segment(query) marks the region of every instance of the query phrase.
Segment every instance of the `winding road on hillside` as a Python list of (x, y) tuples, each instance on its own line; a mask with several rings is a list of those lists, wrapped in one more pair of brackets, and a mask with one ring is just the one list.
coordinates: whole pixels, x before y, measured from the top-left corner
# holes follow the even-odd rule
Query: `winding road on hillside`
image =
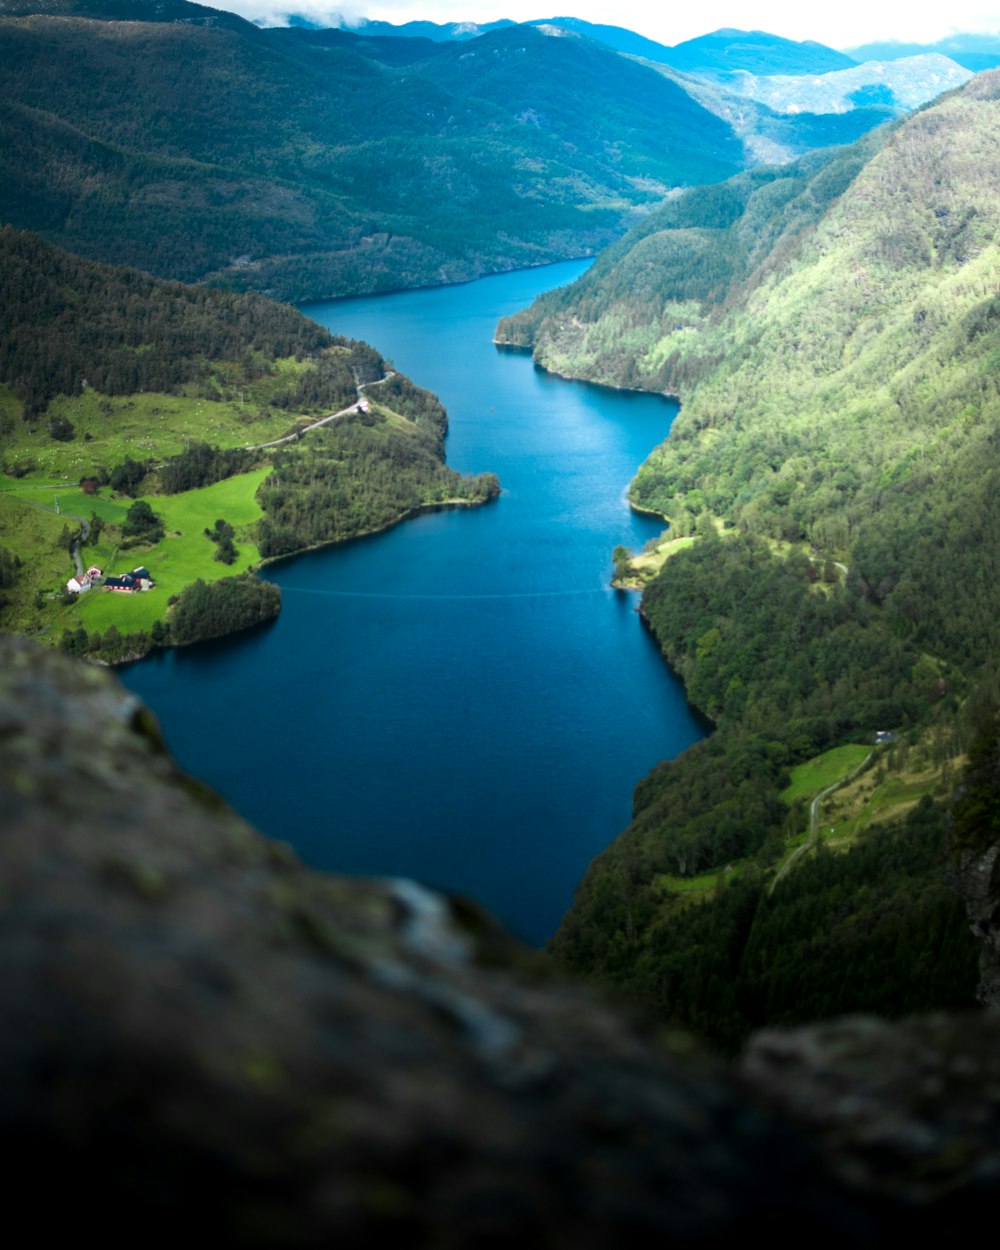
[(395, 371), (389, 370), (384, 377), (368, 383), (358, 383), (356, 388), (359, 396), (359, 400), (348, 406), (314, 422), (303, 428), (281, 438), (267, 443), (256, 445), (248, 449), (252, 451), (267, 449), (296, 441), (310, 431), (331, 423), (336, 420), (359, 412), (364, 390), (368, 387), (383, 384), (395, 376)]
[(779, 882), (802, 857), (816, 846), (819, 837), (818, 828), (819, 813), (821, 805), (828, 796), (850, 782), (865, 769), (874, 757), (874, 752), (871, 752), (858, 764), (845, 775), (827, 787), (814, 797), (810, 806), (810, 818), (809, 835), (805, 843), (792, 853), (776, 874), (768, 892), (769, 897)]

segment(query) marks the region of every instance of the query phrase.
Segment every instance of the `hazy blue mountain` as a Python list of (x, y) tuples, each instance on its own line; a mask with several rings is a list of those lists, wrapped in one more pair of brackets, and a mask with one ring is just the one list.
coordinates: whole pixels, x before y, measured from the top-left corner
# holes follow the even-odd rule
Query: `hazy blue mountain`
[(540, 25), (553, 25), (600, 41), (620, 52), (664, 63), (671, 63), (670, 56), (673, 50), (668, 46), (619, 26), (593, 23), (574, 17), (554, 17), (546, 19), (537, 19), (527, 24)]
[(761, 31), (743, 31), (724, 27), (712, 33), (682, 42), (670, 49), (669, 65), (690, 72), (715, 75), (744, 70), (756, 74), (816, 74), (847, 68), (857, 63), (853, 57), (812, 41), (797, 42)]
[[(812, 41), (796, 42), (760, 31), (747, 31), (725, 28), (670, 47), (621, 26), (591, 22), (571, 16), (531, 19), (522, 25), (556, 26), (604, 43), (618, 51), (692, 72), (714, 74), (738, 70), (761, 74), (822, 73), (856, 64), (851, 56)], [(439, 24), (427, 22), (412, 22), (396, 25), (387, 22), (363, 20), (354, 26), (342, 18), (340, 28), (367, 35), (419, 36), (436, 40), (466, 40), (512, 22)]]
[(1000, 66), (1000, 34), (967, 34), (957, 33), (931, 44), (922, 44), (899, 41), (874, 42), (847, 50), (857, 61), (872, 60), (890, 61), (913, 56), (935, 53), (946, 56), (968, 69), (975, 72)]
[(476, 38), (491, 31), (508, 27), (517, 24), (507, 19), (484, 23), (469, 22), (441, 23), (417, 20), (399, 24), (378, 20), (360, 19), (355, 22), (340, 18), (339, 28), (367, 36), (381, 36), (430, 39), (436, 42), (461, 41)]
[(972, 72), (948, 57), (938, 54), (926, 54), (885, 61), (873, 61), (820, 75), (758, 75), (743, 73), (727, 76), (726, 86), (739, 94), (748, 96), (782, 113), (842, 113), (858, 107), (887, 106), (897, 113), (909, 111), (935, 98), (943, 92), (960, 86), (972, 76)]
[[(704, 107), (726, 122), (743, 143), (747, 166), (783, 164), (815, 149), (840, 146), (851, 143), (878, 126), (896, 117), (901, 110), (893, 97), (881, 102), (874, 94), (871, 99), (857, 98), (841, 112), (779, 111), (741, 92), (730, 82), (683, 72), (663, 64), (644, 62), (678, 84)], [(790, 81), (806, 84), (808, 77), (801, 76)], [(767, 84), (773, 79), (763, 78), (755, 81)]]

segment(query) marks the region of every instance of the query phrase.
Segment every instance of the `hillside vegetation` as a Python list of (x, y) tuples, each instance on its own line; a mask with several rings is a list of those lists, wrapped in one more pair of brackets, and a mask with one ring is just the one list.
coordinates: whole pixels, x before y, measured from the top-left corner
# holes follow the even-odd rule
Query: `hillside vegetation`
[[(923, 784), (922, 828), (936, 827), (937, 860), (925, 881), (942, 891), (946, 798), (968, 736), (966, 702), (988, 678), (999, 641), (997, 486), (1000, 210), (997, 200), (1000, 75), (985, 75), (912, 117), (831, 158), (815, 156), (780, 171), (754, 171), (719, 187), (684, 194), (654, 215), (575, 285), (501, 327), (499, 337), (534, 346), (539, 360), (566, 373), (679, 393), (684, 403), (668, 440), (649, 457), (632, 486), (632, 499), (698, 540), (666, 562), (644, 594), (643, 613), (697, 703), (717, 721), (717, 734), (637, 787), (634, 824), (592, 868), (554, 946), (573, 965), (624, 982), (676, 1018), (705, 1026), (706, 978), (725, 985), (729, 1004), (711, 1027), (728, 1045), (764, 1019), (808, 1018), (815, 1006), (801, 986), (763, 1011), (756, 995), (752, 955), (796, 873), (767, 895), (763, 886), (805, 825), (780, 799), (792, 767), (842, 742), (873, 742), (876, 730), (892, 730), (912, 752), (933, 731), (931, 782)], [(903, 948), (874, 937), (846, 883), (863, 853), (860, 845), (821, 869), (851, 920), (853, 960), (873, 961), (862, 978), (849, 962), (828, 998), (832, 1009), (852, 1009), (869, 1001), (857, 987), (884, 979)], [(880, 910), (919, 934), (911, 902), (931, 896), (893, 872)], [(733, 866), (698, 915), (673, 883)], [(897, 754), (882, 763), (905, 790), (909, 764)], [(904, 958), (930, 960), (929, 948), (917, 940)], [(889, 833), (875, 829), (868, 836), (873, 856)]]
[[(154, 644), (195, 641), (266, 619), (278, 610), (276, 590), (244, 575), (263, 560), (384, 528), (422, 507), (485, 502), (500, 489), (494, 476), (463, 477), (444, 466), (445, 412), (437, 399), (391, 369), (373, 347), (331, 334), (291, 309), (254, 296), (165, 283), (133, 270), (96, 265), (55, 249), (32, 235), (0, 227), (0, 627), (110, 660), (141, 653)], [(144, 594), (62, 593), (76, 561), (113, 576), (148, 567), (157, 588)], [(321, 428), (307, 428), (334, 413), (342, 414)]]
[(467, 279), (485, 272), (586, 254), (618, 235), (638, 210), (676, 186), (724, 178), (743, 165), (743, 147), (730, 128), (672, 82), (593, 40), (549, 37), (532, 27), (501, 29), (462, 45), (353, 36), (341, 31), (262, 30), (231, 15), (216, 23), (195, 5), (190, 22), (179, 0), (160, 21), (156, 6), (124, 3), (103, 7), (45, 3), (32, 15), (0, 16), (0, 219), (94, 259), (134, 264), (162, 276), (301, 299)]

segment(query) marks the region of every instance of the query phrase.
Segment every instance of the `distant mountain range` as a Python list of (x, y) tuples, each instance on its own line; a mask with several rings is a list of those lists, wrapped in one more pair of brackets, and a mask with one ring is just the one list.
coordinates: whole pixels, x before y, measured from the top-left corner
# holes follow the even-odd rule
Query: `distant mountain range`
[[(765, 32), (723, 28), (670, 47), (622, 27), (562, 16), (536, 19), (526, 24), (558, 26), (606, 43), (617, 50), (693, 72), (714, 73), (738, 70), (760, 75), (825, 73), (869, 61), (884, 61), (931, 54), (944, 55), (975, 72), (1000, 65), (1000, 35), (957, 33), (931, 44), (896, 41), (877, 41), (839, 51), (814, 41), (793, 41)], [(333, 10), (324, 21), (290, 13), (284, 19), (290, 24), (317, 29), (325, 25), (371, 36), (419, 37), (438, 42), (467, 40), (515, 24), (507, 19), (484, 23), (469, 22), (439, 23), (418, 20), (400, 24), (362, 18), (349, 21)]]
[(902, 58), (933, 53), (945, 56), (972, 71), (977, 72), (1000, 66), (1000, 33), (992, 35), (968, 34), (955, 34), (932, 44), (920, 44), (897, 41), (874, 42), (848, 50), (857, 61), (873, 60), (897, 60)]
[[(620, 26), (592, 23), (578, 18), (561, 16), (534, 20), (523, 25), (552, 26), (592, 38), (624, 53), (663, 63), (683, 71), (712, 74), (741, 70), (758, 74), (783, 73), (823, 73), (852, 66), (858, 62), (851, 56), (812, 41), (797, 42), (761, 31), (744, 31), (726, 28), (671, 46), (661, 44)], [(466, 40), (512, 24), (509, 20), (480, 24), (469, 22), (442, 24), (415, 21), (397, 25), (388, 22), (363, 19), (354, 23), (340, 19), (335, 22), (342, 29), (369, 36), (421, 37), (437, 41)], [(305, 23), (303, 18), (291, 16), (289, 23)]]
[[(548, 29), (564, 30), (596, 40), (623, 53), (694, 76), (700, 82), (713, 82), (750, 97), (780, 113), (843, 113), (856, 108), (887, 107), (894, 115), (919, 106), (966, 81), (970, 73), (1000, 63), (1000, 38), (981, 36), (954, 36), (935, 45), (873, 44), (845, 53), (813, 41), (794, 41), (764, 32), (725, 28), (669, 47), (623, 28), (561, 16), (524, 23)], [(334, 16), (341, 28), (368, 37), (426, 38), (434, 42), (465, 41), (513, 23), (505, 21), (484, 24), (413, 22), (400, 25), (363, 19), (352, 25)], [(753, 152), (771, 152), (772, 158), (787, 159), (791, 152), (770, 146), (753, 134), (749, 142)], [(288, 21), (304, 23), (305, 19), (292, 17)], [(704, 94), (693, 93), (705, 103)]]
[[(0, 219), (93, 259), (129, 263), (156, 274), (299, 299), (463, 280), (488, 272), (597, 251), (675, 188), (718, 181), (761, 158), (785, 160), (812, 147), (848, 142), (892, 114), (880, 105), (842, 118), (785, 117), (659, 64), (645, 64), (567, 26), (506, 24), (470, 38), (396, 37), (301, 27), (262, 29), (236, 16), (175, 0), (0, 0)], [(796, 48), (825, 57), (810, 46), (754, 35), (743, 40), (745, 64), (756, 64), (765, 45), (785, 65)], [(725, 55), (708, 36), (700, 60)]]

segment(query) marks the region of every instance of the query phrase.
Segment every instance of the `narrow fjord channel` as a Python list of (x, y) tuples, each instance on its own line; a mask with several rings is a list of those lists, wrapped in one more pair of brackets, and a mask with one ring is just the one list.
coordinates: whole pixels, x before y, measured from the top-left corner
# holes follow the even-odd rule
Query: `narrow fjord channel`
[(635, 613), (637, 599), (610, 590), (611, 551), (618, 542), (637, 547), (663, 527), (629, 511), (624, 490), (642, 459), (666, 434), (676, 407), (664, 399), (566, 382), (538, 371), (527, 356), (500, 351), (491, 343), (496, 320), (582, 273), (584, 261), (482, 279), (469, 285), (310, 305), (303, 310), (336, 333), (367, 340), (420, 385), (437, 392), (449, 411), (448, 462), (462, 472), (496, 471), (505, 493), (485, 508), (425, 514), (381, 535), (272, 565), (266, 573), (283, 591), (283, 610), (273, 626), (221, 641), (156, 655), (124, 672), (125, 682), (154, 708), (180, 764), (219, 789), (240, 812), (267, 834), (287, 840), (313, 866), (355, 874), (404, 875), (478, 899), (523, 938), (539, 944), (552, 934), (589, 862), (629, 820), (632, 787), (655, 762), (676, 755), (704, 732)]

